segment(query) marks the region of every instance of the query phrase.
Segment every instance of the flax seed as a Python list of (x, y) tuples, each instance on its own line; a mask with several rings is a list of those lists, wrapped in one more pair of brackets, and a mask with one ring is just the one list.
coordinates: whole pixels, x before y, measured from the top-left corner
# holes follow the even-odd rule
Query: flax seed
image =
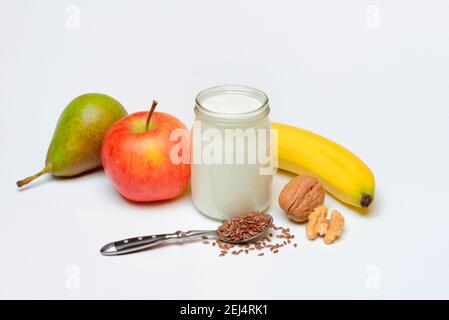
[[(207, 240), (207, 236), (202, 243), (208, 244), (210, 243), (220, 249), (220, 257), (228, 255), (232, 255), (236, 256), (242, 254), (248, 255), (252, 253), (258, 256), (264, 256), (266, 251), (277, 254), (281, 248), (293, 245), (296, 249), (299, 245), (291, 241), (296, 237), (290, 233), (290, 229), (274, 225), (271, 226), (270, 232), (256, 241), (235, 245), (219, 240), (212, 242)], [(267, 228), (266, 224), (271, 220), (270, 216), (259, 212), (253, 212), (243, 216), (238, 216), (223, 223), (219, 228), (219, 233), (220, 237), (233, 242), (237, 242), (251, 238)]]

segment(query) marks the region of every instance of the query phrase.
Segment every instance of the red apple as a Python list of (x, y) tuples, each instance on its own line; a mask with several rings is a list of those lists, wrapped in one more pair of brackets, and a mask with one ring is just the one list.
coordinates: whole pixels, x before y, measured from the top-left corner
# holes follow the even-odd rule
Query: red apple
[[(129, 115), (115, 123), (106, 134), (102, 144), (101, 157), (105, 172), (117, 190), (127, 199), (140, 202), (163, 200), (173, 198), (180, 194), (185, 189), (190, 177), (190, 166), (189, 161), (178, 161), (190, 156), (190, 144), (188, 130), (184, 124), (176, 118), (168, 114), (160, 112), (153, 112), (158, 102), (154, 101), (150, 112), (140, 112)], [(178, 134), (176, 140), (171, 136), (173, 132), (187, 132), (182, 137)], [(178, 156), (177, 160), (173, 155)]]

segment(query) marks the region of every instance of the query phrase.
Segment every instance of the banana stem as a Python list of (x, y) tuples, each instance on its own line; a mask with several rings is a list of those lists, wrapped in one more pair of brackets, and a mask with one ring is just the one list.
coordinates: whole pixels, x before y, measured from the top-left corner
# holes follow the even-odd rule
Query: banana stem
[(16, 182), (17, 187), (19, 187), (19, 188), (27, 184), (44, 174), (48, 173), (48, 169), (49, 169), (46, 165), (46, 167), (34, 175), (31, 176), (23, 179)]
[(150, 112), (149, 113), (146, 121), (145, 130), (146, 132), (149, 131), (150, 121), (153, 113), (158, 103), (156, 100), (153, 100)]

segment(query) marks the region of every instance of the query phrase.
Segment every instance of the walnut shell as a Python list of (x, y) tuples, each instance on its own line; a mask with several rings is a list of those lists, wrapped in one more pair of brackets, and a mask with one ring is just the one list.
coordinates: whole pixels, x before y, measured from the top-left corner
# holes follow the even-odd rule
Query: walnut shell
[(314, 209), (324, 204), (325, 191), (321, 183), (316, 178), (309, 176), (297, 176), (286, 184), (280, 194), (279, 199), (279, 205), (290, 219), (296, 222), (307, 222), (310, 214)]

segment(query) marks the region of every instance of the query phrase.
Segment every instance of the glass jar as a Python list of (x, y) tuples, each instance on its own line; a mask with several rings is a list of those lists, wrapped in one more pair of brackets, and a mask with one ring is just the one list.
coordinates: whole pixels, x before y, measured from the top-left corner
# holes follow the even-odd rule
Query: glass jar
[(267, 96), (259, 90), (245, 86), (235, 85), (224, 85), (207, 89), (199, 93), (196, 98), (195, 113), (195, 121), (192, 131), (191, 178), (192, 200), (199, 211), (212, 218), (219, 220), (226, 220), (236, 215), (244, 214), (253, 211), (266, 211), (270, 205), (272, 188), (272, 178), (275, 168), (272, 144), (271, 124), (268, 116), (270, 111)]

